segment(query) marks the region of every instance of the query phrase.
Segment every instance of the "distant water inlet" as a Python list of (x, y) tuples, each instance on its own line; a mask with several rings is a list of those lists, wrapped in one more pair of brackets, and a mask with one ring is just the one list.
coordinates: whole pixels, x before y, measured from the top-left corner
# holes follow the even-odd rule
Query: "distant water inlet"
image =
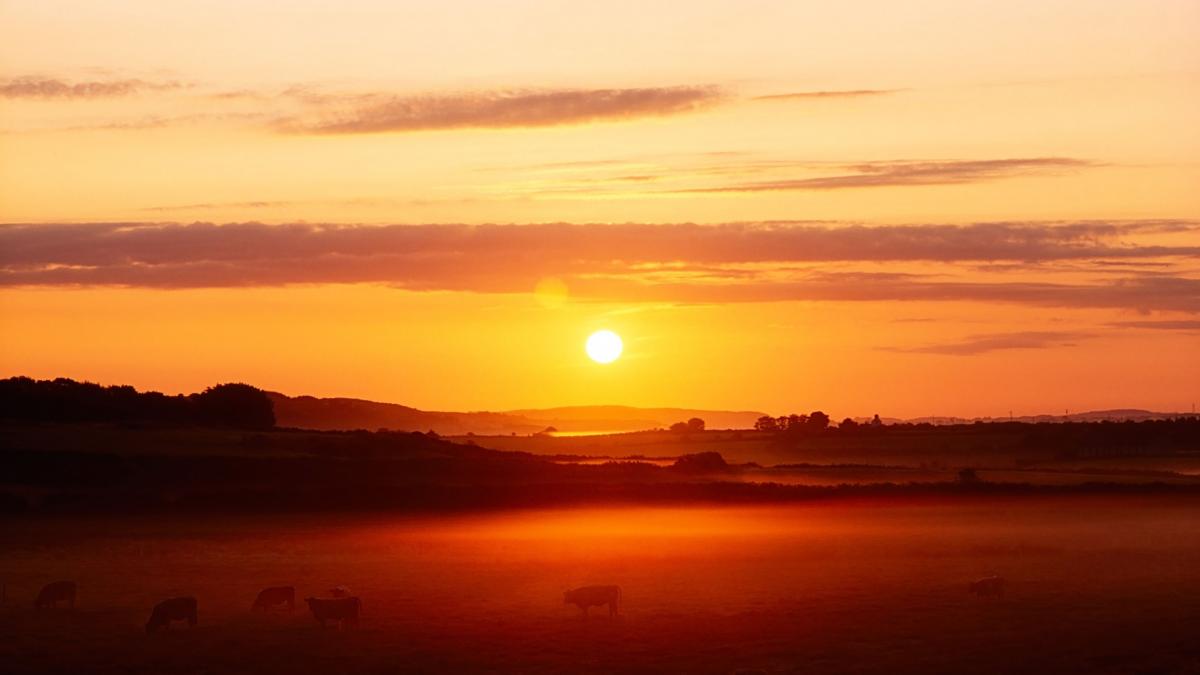
[(598, 436), (609, 435), (615, 433), (621, 433), (610, 430), (578, 430), (574, 431), (557, 431), (549, 432), (548, 435), (558, 438), (566, 438), (579, 437)]

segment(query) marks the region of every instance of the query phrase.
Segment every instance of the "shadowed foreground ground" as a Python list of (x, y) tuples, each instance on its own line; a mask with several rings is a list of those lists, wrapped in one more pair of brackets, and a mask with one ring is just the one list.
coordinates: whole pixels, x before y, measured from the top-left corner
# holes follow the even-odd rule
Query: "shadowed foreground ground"
[[(0, 572), (8, 585), (8, 602), (0, 611), (0, 657), (7, 672), (181, 673), (236, 672), (655, 672), (726, 673), (742, 667), (772, 672), (1200, 672), (1200, 520), (1196, 501), (1122, 497), (906, 505), (848, 504), (740, 508), (588, 509), (463, 518), (385, 519), (311, 517), (169, 521), (161, 519), (13, 519), (3, 527)], [(254, 615), (248, 609), (259, 587), (292, 582), (301, 597), (344, 583), (364, 598), (363, 622), (358, 631), (320, 630), (306, 613)], [(186, 592), (200, 599), (200, 626), (147, 639), (140, 628), (155, 600)], [(561, 605), (562, 589), (588, 583), (620, 583), (626, 600), (621, 619), (579, 618), (577, 609)], [(38, 586), (61, 577), (80, 583), (79, 609), (36, 613), (30, 607)], [(1011, 593), (1000, 601), (967, 597), (966, 581), (994, 572), (1011, 581)]]

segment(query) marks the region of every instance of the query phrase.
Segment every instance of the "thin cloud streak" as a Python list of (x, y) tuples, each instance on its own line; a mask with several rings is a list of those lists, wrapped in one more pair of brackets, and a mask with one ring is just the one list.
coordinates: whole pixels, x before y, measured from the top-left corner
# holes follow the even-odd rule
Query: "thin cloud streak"
[(795, 281), (737, 284), (647, 284), (632, 280), (607, 280), (583, 286), (587, 297), (608, 301), (667, 302), (702, 304), (804, 301), (857, 302), (978, 302), (1066, 308), (1123, 309), (1140, 312), (1169, 311), (1200, 313), (1200, 279), (1182, 278), (1125, 278), (1096, 283), (925, 281), (915, 279), (869, 280), (857, 273), (842, 279), (826, 274), (824, 278)]
[(749, 100), (756, 101), (788, 101), (822, 99), (839, 99), (881, 96), (896, 93), (904, 90), (898, 89), (860, 89), (858, 90), (837, 90), (807, 91), (755, 96)]
[(72, 82), (55, 78), (33, 77), (21, 77), (0, 82), (0, 98), (61, 99), (90, 99), (120, 97), (150, 91), (177, 89), (185, 86), (178, 82), (154, 82), (138, 79), (104, 80)]
[(174, 205), (164, 205), (144, 207), (139, 210), (150, 212), (163, 212), (237, 208), (253, 209), (266, 208), (276, 208), (293, 206), (303, 203), (293, 200), (250, 200), (237, 202), (210, 202)]
[(930, 354), (960, 356), (971, 356), (996, 351), (1022, 349), (1043, 349), (1076, 346), (1077, 342), (1094, 336), (1090, 333), (1049, 331), (1023, 331), (1008, 333), (975, 335), (958, 342), (943, 344), (934, 344), (916, 347), (887, 347), (882, 349), (895, 352), (918, 354)]
[(462, 129), (543, 127), (683, 114), (695, 111), (715, 103), (725, 97), (719, 88), (708, 86), (678, 86), (643, 88), (578, 90), (518, 90), (423, 96), (396, 96), (383, 101), (371, 100), (339, 115), (316, 121), (293, 119), (282, 121), (277, 127), (285, 132), (316, 134), (354, 134)]
[(1200, 320), (1148, 320), (1144, 321), (1125, 321), (1108, 323), (1111, 327), (1125, 328), (1158, 330), (1179, 331), (1200, 331)]
[(1087, 160), (1058, 157), (1023, 158), (982, 160), (909, 161), (873, 162), (848, 165), (843, 168), (854, 173), (810, 178), (751, 182), (677, 190), (676, 193), (734, 193), (815, 190), (831, 190), (857, 188), (964, 184), (1024, 176), (1053, 174), (1095, 167), (1096, 163)]

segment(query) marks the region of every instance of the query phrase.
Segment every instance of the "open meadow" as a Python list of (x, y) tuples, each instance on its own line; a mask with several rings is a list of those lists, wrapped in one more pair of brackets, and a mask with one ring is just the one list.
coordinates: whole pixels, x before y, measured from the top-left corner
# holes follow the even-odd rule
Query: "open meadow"
[[(457, 673), (758, 672), (773, 673), (1200, 672), (1200, 503), (1193, 497), (1072, 497), (811, 503), (739, 507), (587, 508), (449, 516), (94, 517), (76, 516), (7, 518), (0, 530), (0, 574), (7, 599), (0, 609), (0, 662), (5, 672), (110, 673)], [(363, 599), (361, 625), (356, 629), (319, 628), (299, 599), (343, 584)], [(199, 625), (148, 636), (142, 627), (156, 601), (191, 594), (199, 600)], [(624, 597), (617, 619), (595, 607), (587, 618), (561, 600), (565, 589), (588, 584), (620, 584)], [(33, 610), (33, 598), (42, 584), (63, 578), (79, 582), (77, 608)], [(294, 584), (299, 600), (295, 611), (250, 612), (259, 588)], [(1004, 598), (968, 595), (968, 582), (993, 573), (1009, 580)]]

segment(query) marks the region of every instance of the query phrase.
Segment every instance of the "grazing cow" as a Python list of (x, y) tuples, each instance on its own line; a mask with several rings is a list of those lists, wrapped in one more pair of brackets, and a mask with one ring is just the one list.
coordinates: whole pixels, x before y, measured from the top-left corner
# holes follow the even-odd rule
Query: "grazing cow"
[(343, 585), (339, 585), (332, 588), (328, 591), (331, 597), (336, 598), (344, 598), (351, 597), (352, 594), (349, 588)]
[(77, 587), (74, 581), (58, 581), (48, 584), (42, 588), (35, 602), (35, 608), (40, 609), (47, 607), (57, 607), (59, 601), (67, 603), (71, 608), (75, 607)]
[(271, 607), (281, 605), (286, 605), (288, 611), (294, 611), (295, 589), (291, 586), (282, 586), (263, 589), (258, 595), (252, 606), (252, 610), (259, 610), (266, 611)]
[(335, 621), (339, 623), (339, 628), (354, 627), (358, 625), (361, 602), (358, 597), (323, 598), (310, 597), (305, 599), (314, 617), (324, 629), (328, 621)]
[(154, 608), (145, 628), (147, 634), (151, 634), (161, 629), (169, 629), (171, 622), (186, 620), (191, 628), (197, 624), (197, 600), (193, 597), (176, 597), (158, 603)]
[(588, 607), (593, 606), (601, 606), (607, 604), (609, 608), (609, 615), (614, 616), (618, 614), (618, 607), (621, 597), (621, 590), (619, 586), (613, 585), (595, 585), (582, 587), (570, 590), (564, 592), (564, 604), (575, 604), (581, 609), (584, 615), (588, 615)]
[(997, 576), (990, 576), (973, 581), (969, 585), (969, 592), (977, 595), (981, 597), (1003, 597), (1006, 585), (1006, 581), (1003, 577)]

